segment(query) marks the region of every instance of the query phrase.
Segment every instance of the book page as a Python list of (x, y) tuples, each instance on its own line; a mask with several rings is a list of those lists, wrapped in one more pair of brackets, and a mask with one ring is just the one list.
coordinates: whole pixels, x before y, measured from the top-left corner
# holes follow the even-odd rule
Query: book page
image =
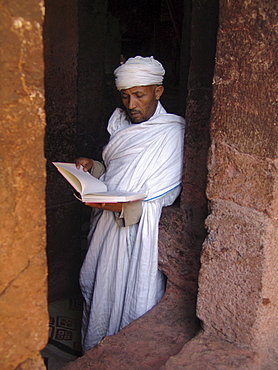
[(107, 186), (101, 181), (91, 175), (87, 172), (85, 172), (81, 169), (83, 168), (77, 169), (74, 163), (52, 162), (58, 170), (64, 177), (74, 188), (81, 196), (83, 202), (100, 203), (108, 203), (127, 202), (145, 199), (147, 195), (144, 193), (139, 193), (120, 191), (107, 191)]
[(82, 168), (77, 169), (74, 163), (52, 162), (58, 170), (73, 187), (77, 191), (82, 195), (87, 193), (91, 193), (106, 192), (107, 188), (105, 184), (101, 181), (94, 177), (88, 172), (84, 172)]

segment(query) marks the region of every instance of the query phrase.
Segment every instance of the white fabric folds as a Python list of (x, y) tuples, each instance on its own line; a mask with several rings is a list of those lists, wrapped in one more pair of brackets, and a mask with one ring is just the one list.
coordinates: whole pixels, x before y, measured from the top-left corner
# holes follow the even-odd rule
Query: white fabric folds
[(82, 340), (83, 350), (86, 351), (95, 345), (106, 336), (114, 334), (145, 313), (158, 303), (163, 296), (165, 291), (164, 275), (158, 270), (158, 228), (162, 207), (172, 204), (180, 192), (180, 186), (182, 174), (184, 129), (185, 123), (183, 118), (172, 114), (167, 114), (159, 102), (156, 112), (148, 121), (137, 124), (130, 124), (122, 110), (116, 109), (109, 122), (108, 129), (111, 135), (110, 140), (103, 153), (103, 158), (107, 171), (101, 178), (111, 190), (145, 191), (148, 195), (147, 201), (144, 201), (142, 215), (138, 223), (127, 227), (121, 227), (115, 222), (114, 213), (107, 211), (97, 212), (97, 216), (92, 219), (91, 231), (89, 237), (89, 248), (81, 271), (80, 280), (82, 291), (85, 301), (82, 330)]
[(125, 63), (120, 66), (114, 71), (115, 79), (115, 83), (118, 90), (126, 89), (137, 86), (161, 85), (164, 77), (165, 71), (161, 63), (156, 60), (152, 57), (146, 57), (136, 56), (136, 57), (128, 59)]

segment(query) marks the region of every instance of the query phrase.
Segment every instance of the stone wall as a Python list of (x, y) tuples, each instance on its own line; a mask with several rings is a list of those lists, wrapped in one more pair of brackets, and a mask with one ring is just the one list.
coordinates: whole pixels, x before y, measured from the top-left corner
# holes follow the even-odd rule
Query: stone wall
[[(113, 60), (121, 54), (115, 42), (114, 27), (108, 40), (107, 34), (112, 21), (108, 19), (107, 12), (108, 1), (86, 0), (66, 2), (68, 1), (45, 0), (46, 12), (44, 26), (45, 89), (47, 122), (45, 142), (45, 153), (47, 160), (47, 185), (46, 189), (47, 221), (47, 250), (49, 274), (49, 301), (54, 301), (71, 295), (79, 289), (79, 272), (82, 259), (82, 250), (81, 239), (86, 237), (89, 210), (73, 196), (73, 189), (50, 162), (55, 161), (73, 162), (75, 157), (80, 156), (92, 158), (100, 160), (102, 149), (107, 141), (107, 121), (115, 106), (114, 89), (114, 81), (109, 74), (105, 74), (106, 61), (105, 57), (106, 49), (113, 45)], [(113, 69), (118, 65), (117, 61)]]
[(0, 156), (1, 170), (0, 182), (1, 198), (1, 221), (0, 225), (1, 243), (0, 274), (0, 344), (0, 368), (4, 370), (19, 368), (24, 369), (44, 369), (44, 364), (39, 352), (47, 342), (48, 327), (45, 240), (45, 164), (43, 149), (45, 120), (44, 105), (43, 72), (42, 30), (44, 6), (36, 0), (6, 2), (2, 5), (0, 14), (1, 62), (1, 101), (0, 105), (1, 123), (1, 152)]
[(47, 162), (46, 206), (47, 224), (47, 248), (49, 293), (48, 297), (51, 302), (68, 296), (78, 290), (78, 275), (81, 262), (81, 233), (82, 205), (73, 195), (72, 188), (53, 166), (52, 161), (73, 162), (76, 151), (76, 126), (78, 110), (78, 77), (78, 1), (63, 1), (45, 0), (44, 43), (45, 79), (45, 101), (46, 117), (45, 154)]
[(277, 183), (277, 33), (275, 26), (277, 14), (277, 4), (275, 0), (259, 1), (243, 1), (236, 2), (220, 1), (220, 23), (214, 82), (214, 104), (211, 123), (211, 141), (207, 195), (210, 201), (210, 214), (206, 221), (209, 234), (204, 245), (201, 261), (202, 265), (199, 280), (198, 315), (202, 321), (205, 331), (225, 340), (250, 345), (257, 349), (272, 348), (277, 346), (278, 286), (277, 212), (278, 208)]

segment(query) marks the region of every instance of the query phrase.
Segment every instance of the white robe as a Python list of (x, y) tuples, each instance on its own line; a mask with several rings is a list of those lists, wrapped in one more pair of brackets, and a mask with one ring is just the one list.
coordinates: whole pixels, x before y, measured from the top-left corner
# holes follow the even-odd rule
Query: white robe
[(134, 320), (141, 316), (158, 303), (163, 296), (165, 289), (164, 275), (158, 270), (158, 228), (162, 207), (172, 204), (180, 192), (181, 185), (183, 154), (183, 144), (185, 123), (183, 118), (166, 112), (159, 101), (155, 114), (148, 121), (137, 124), (130, 124), (122, 110), (116, 109), (109, 121), (108, 130), (111, 136), (108, 144), (103, 152), (103, 159), (106, 166), (106, 172), (101, 178), (106, 184), (109, 190), (144, 191), (148, 195), (143, 204), (142, 216), (137, 224), (125, 227), (118, 226), (113, 213), (108, 211), (96, 211), (97, 215), (94, 219), (89, 236), (89, 248), (81, 270), (80, 281), (82, 292), (85, 300), (82, 327), (82, 344), (84, 352), (91, 348), (107, 335), (111, 335), (116, 333)]

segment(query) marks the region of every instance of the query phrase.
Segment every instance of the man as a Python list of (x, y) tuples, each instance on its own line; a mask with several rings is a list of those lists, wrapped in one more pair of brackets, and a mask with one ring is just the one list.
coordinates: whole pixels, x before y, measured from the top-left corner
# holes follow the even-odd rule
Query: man
[(75, 163), (78, 168), (82, 165), (84, 171), (90, 171), (95, 176), (101, 176), (101, 180), (107, 185), (109, 190), (122, 190), (134, 192), (146, 192), (146, 200), (124, 204), (89, 204), (95, 208), (100, 208), (93, 219), (89, 236), (89, 248), (80, 275), (81, 288), (85, 301), (82, 326), (82, 343), (84, 352), (91, 348), (106, 336), (114, 334), (145, 313), (160, 301), (165, 291), (165, 278), (162, 272), (158, 270), (158, 228), (162, 207), (171, 205), (180, 193), (181, 185), (184, 129), (185, 123), (183, 118), (166, 112), (159, 101), (164, 89), (162, 84), (165, 71), (162, 65), (152, 57), (144, 58), (138, 56), (129, 60), (114, 71), (117, 86), (126, 110), (116, 109), (109, 120), (108, 129), (110, 140), (103, 152), (104, 167), (101, 163), (85, 158), (78, 158)]

